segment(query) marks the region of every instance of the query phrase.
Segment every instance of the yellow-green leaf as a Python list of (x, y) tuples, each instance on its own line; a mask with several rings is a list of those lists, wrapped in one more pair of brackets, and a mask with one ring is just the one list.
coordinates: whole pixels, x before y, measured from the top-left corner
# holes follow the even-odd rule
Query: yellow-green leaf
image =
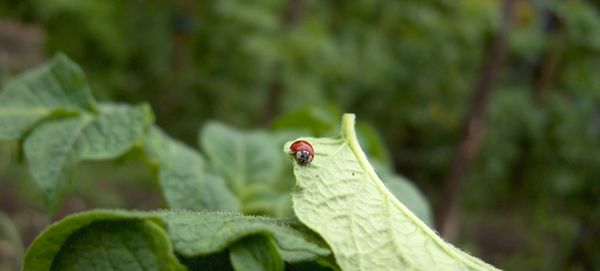
[[(295, 213), (304, 224), (318, 233), (331, 247), (342, 270), (480, 270), (496, 270), (495, 268), (447, 243), (417, 217), (388, 190), (376, 174), (359, 145), (354, 128), (355, 118), (353, 114), (345, 114), (342, 121), (342, 136), (337, 138), (299, 138), (309, 142), (313, 145), (315, 152), (314, 160), (306, 167), (294, 162), (294, 173), (296, 177), (298, 188), (293, 194), (293, 204)], [(284, 152), (289, 153), (290, 141), (284, 146)]]

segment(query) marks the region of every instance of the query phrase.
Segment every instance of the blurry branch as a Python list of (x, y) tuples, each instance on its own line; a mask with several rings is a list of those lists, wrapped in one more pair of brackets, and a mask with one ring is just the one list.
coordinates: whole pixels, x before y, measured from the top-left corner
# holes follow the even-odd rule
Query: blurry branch
[[(270, 124), (275, 116), (279, 111), (279, 106), (282, 92), (284, 91), (281, 79), (282, 75), (281, 71), (282, 67), (281, 63), (277, 63), (273, 68), (273, 80), (270, 85), (268, 90), (266, 102), (262, 116), (262, 121), (265, 126)], [(305, 4), (304, 0), (288, 0), (286, 8), (282, 16), (281, 21), (285, 32), (286, 31), (298, 23), (304, 14)]]
[(266, 99), (266, 103), (263, 110), (262, 118), (262, 122), (264, 126), (270, 125), (273, 120), (275, 116), (279, 111), (279, 104), (281, 100), (281, 95), (283, 91), (283, 86), (281, 80), (282, 73), (281, 72), (282, 65), (278, 63), (272, 69), (273, 76), (273, 80), (269, 86), (267, 95)]
[(176, 111), (180, 105), (182, 100), (181, 86), (180, 82), (182, 81), (190, 53), (191, 18), (195, 16), (196, 6), (195, 1), (185, 0), (181, 0), (177, 2), (175, 13), (171, 23), (171, 59), (167, 83), (164, 86), (165, 89), (156, 95), (158, 99), (154, 104), (158, 105), (155, 106), (158, 120), (165, 124), (172, 123), (172, 118), (177, 115)]
[(285, 13), (282, 19), (284, 26), (288, 27), (293, 25), (297, 23), (303, 15), (304, 11), (304, 4), (305, 6), (304, 0), (289, 0), (288, 3)]
[(437, 216), (438, 229), (443, 237), (450, 240), (455, 239), (457, 231), (456, 225), (458, 212), (458, 204), (457, 200), (465, 175), (470, 164), (478, 152), (486, 123), (485, 118), (491, 92), (493, 88), (494, 81), (505, 59), (507, 43), (509, 36), (509, 32), (513, 21), (515, 0), (504, 0), (503, 5), (501, 25), (492, 38), (483, 59), (483, 64), (474, 86), (473, 91), (473, 95), (468, 115), (463, 129), (463, 133), (455, 151), (450, 167), (445, 180), (442, 198), (442, 203)]
[(535, 71), (535, 75), (534, 95), (536, 103), (541, 102), (551, 82), (559, 61), (564, 37), (564, 27), (562, 22), (558, 16), (552, 11), (546, 11), (547, 20), (546, 33), (550, 36), (549, 38), (548, 47), (541, 61)]

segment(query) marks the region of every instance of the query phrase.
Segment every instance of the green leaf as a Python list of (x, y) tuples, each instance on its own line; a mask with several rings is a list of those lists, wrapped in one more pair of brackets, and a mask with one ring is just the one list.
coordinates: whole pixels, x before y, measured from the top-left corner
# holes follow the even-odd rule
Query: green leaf
[(313, 260), (319, 257), (325, 257), (330, 254), (329, 250), (321, 245), (318, 241), (306, 234), (294, 229), (289, 225), (279, 220), (263, 217), (244, 216), (236, 214), (175, 211), (158, 213), (168, 225), (169, 234), (178, 253), (185, 257), (192, 257), (206, 255), (226, 249), (229, 245), (247, 236), (259, 234), (272, 238), (277, 246), (281, 250), (296, 252), (306, 256), (299, 260)]
[(76, 163), (82, 160), (98, 160), (115, 158), (125, 153), (136, 143), (146, 128), (152, 121), (152, 115), (148, 106), (144, 105), (131, 107), (109, 105), (100, 107), (100, 114), (82, 114), (76, 117), (47, 121), (37, 126), (25, 140), (24, 149), (29, 168), (34, 180), (44, 193), (44, 199), (50, 212), (56, 210), (69, 183), (70, 176)]
[(95, 116), (94, 120), (81, 131), (80, 139), (78, 141), (80, 158), (88, 160), (101, 160), (112, 159), (122, 155), (127, 151), (135, 144), (140, 143), (141, 136), (154, 120), (153, 114), (149, 106), (146, 104), (136, 106), (114, 105), (109, 105), (103, 104), (100, 109), (100, 114)]
[(387, 173), (387, 175), (381, 174), (383, 182), (390, 192), (422, 221), (429, 227), (433, 227), (433, 219), (429, 204), (428, 203), (417, 187), (404, 177), (390, 173)]
[(313, 135), (318, 136), (322, 136), (330, 134), (340, 128), (339, 127), (338, 117), (342, 112), (338, 107), (334, 105), (307, 106), (280, 116), (274, 121), (273, 128), (277, 130), (300, 130), (308, 132)]
[(18, 139), (37, 122), (55, 111), (63, 111), (78, 112), (83, 111), (92, 112), (96, 111), (96, 104), (92, 96), (83, 72), (78, 66), (65, 56), (61, 54), (56, 56), (52, 61), (41, 67), (32, 70), (20, 76), (7, 84), (0, 96), (0, 139), (14, 140)]
[[(58, 268), (68, 267), (83, 270), (97, 267), (101, 270), (112, 263), (115, 269), (136, 270), (139, 265), (154, 269), (154, 263), (162, 270), (179, 268), (173, 257), (173, 252), (177, 254), (186, 265), (202, 271), (211, 266), (227, 267), (228, 263), (221, 257), (223, 252), (235, 246), (241, 245), (256, 246), (246, 242), (246, 238), (252, 236), (260, 236), (276, 246), (277, 251), (294, 252), (304, 256), (298, 261), (314, 261), (330, 255), (330, 251), (319, 241), (302, 230), (295, 230), (290, 223), (262, 217), (251, 217), (234, 214), (174, 211), (146, 212), (136, 212), (113, 210), (96, 210), (69, 216), (51, 226), (38, 236), (27, 250), (24, 262), (24, 270), (49, 270), (53, 267)], [(238, 262), (245, 261), (244, 248), (234, 248), (241, 253), (234, 256)], [(221, 259), (217, 265), (208, 259)]]
[(125, 271), (136, 270), (185, 270), (173, 253), (169, 239), (162, 227), (151, 221), (139, 220), (129, 220), (125, 221), (107, 221), (97, 222), (83, 228), (71, 235), (62, 246), (60, 251), (54, 258), (51, 270), (121, 270)]
[(279, 254), (277, 248), (269, 238), (261, 235), (253, 235), (242, 239), (231, 246), (230, 251), (230, 259), (232, 264), (236, 271), (263, 271), (282, 271), (284, 268), (284, 263)]
[(181, 263), (185, 265), (190, 271), (198, 270), (207, 271), (232, 271), (234, 270), (229, 257), (229, 251), (224, 251), (206, 256), (199, 256), (191, 258), (180, 257)]
[[(315, 150), (315, 157), (310, 165), (304, 167), (294, 162), (294, 173), (297, 179), (298, 189), (293, 194), (293, 206), (297, 216), (306, 225), (322, 236), (332, 249), (340, 266), (344, 270), (496, 270), (495, 268), (445, 242), (412, 213), (407, 207), (395, 198), (378, 177), (360, 147), (354, 129), (355, 116), (351, 114), (345, 114), (342, 123), (342, 136), (338, 138), (301, 138), (312, 144)], [(289, 153), (290, 141), (284, 146), (284, 152)]]
[[(139, 221), (141, 220), (156, 223), (162, 223), (159, 216), (137, 212), (98, 210), (96, 211), (86, 212), (69, 216), (58, 222), (50, 226), (35, 239), (27, 250), (24, 259), (24, 270), (28, 271), (45, 270), (50, 270), (53, 265), (54, 259), (65, 247), (63, 246), (71, 237), (82, 229), (92, 225), (97, 222), (123, 221)], [(157, 238), (165, 238), (160, 236), (165, 234), (158, 234)]]
[(383, 164), (372, 160), (371, 164), (383, 182), (390, 192), (422, 221), (430, 227), (433, 227), (433, 218), (429, 204), (425, 197), (411, 181), (400, 175), (395, 174)]
[(146, 136), (145, 141), (145, 149), (149, 157), (158, 167), (159, 182), (166, 199), (168, 206), (173, 209), (229, 211), (239, 211), (239, 203), (237, 199), (227, 187), (223, 179), (219, 176), (207, 172), (204, 159), (197, 151), (190, 148), (165, 134), (157, 127), (153, 127)]
[(203, 203), (204, 209), (202, 210), (215, 211), (222, 211), (239, 212), (241, 208), (239, 200), (227, 186), (225, 180), (221, 176), (208, 171), (204, 174), (204, 178), (206, 183), (204, 188), (200, 196)]
[(289, 270), (300, 271), (324, 271), (339, 270), (339, 268), (337, 269), (322, 265), (319, 264), (315, 262), (300, 262), (302, 263), (291, 264)]
[(201, 133), (200, 144), (216, 170), (224, 176), (229, 185), (237, 194), (247, 186), (257, 182), (271, 184), (276, 180), (282, 169), (282, 157), (277, 146), (273, 144), (273, 140), (268, 134), (259, 131), (243, 133), (237, 130), (215, 122), (211, 122), (206, 125)]
[(365, 152), (369, 157), (377, 160), (385, 164), (391, 164), (391, 160), (384, 143), (383, 139), (372, 125), (362, 122), (356, 123), (356, 129), (359, 141)]

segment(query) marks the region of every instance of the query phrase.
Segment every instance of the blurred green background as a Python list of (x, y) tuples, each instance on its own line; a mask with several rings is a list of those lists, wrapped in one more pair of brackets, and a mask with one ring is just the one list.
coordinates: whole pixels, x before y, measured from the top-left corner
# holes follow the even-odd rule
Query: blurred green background
[[(0, 0), (0, 83), (4, 83), (23, 70), (37, 65), (61, 51), (83, 67), (98, 100), (134, 103), (149, 101), (156, 114), (158, 125), (177, 138), (194, 146), (198, 130), (207, 120), (217, 120), (242, 129), (275, 128), (281, 123), (291, 123), (319, 134), (320, 123), (338, 122), (341, 112), (355, 112), (360, 121), (373, 126), (366, 134), (382, 138), (386, 147), (380, 156), (421, 189), (435, 211), (445, 207), (443, 183), (451, 164), (452, 155), (460, 139), (477, 80), (482, 73), (484, 59), (502, 25), (502, 0), (353, 1), (275, 0), (242, 1), (142, 0)], [(596, 1), (559, 1), (513, 0), (512, 27), (507, 31), (506, 58), (498, 66), (485, 117), (486, 125), (478, 154), (469, 168), (459, 194), (458, 239), (453, 243), (506, 270), (600, 270), (600, 79), (600, 3)], [(85, 181), (77, 182), (77, 196), (68, 198), (65, 204), (72, 212), (98, 206), (114, 206), (146, 209), (161, 206), (160, 196), (153, 185), (142, 181), (149, 174), (133, 162), (121, 161), (114, 165), (92, 165), (77, 172)], [(0, 144), (0, 211), (9, 215), (0, 224), (15, 224), (26, 246), (51, 220), (36, 207), (36, 198), (27, 192), (26, 172), (15, 164), (21, 158), (16, 144)], [(0, 256), (17, 254), (1, 241)]]

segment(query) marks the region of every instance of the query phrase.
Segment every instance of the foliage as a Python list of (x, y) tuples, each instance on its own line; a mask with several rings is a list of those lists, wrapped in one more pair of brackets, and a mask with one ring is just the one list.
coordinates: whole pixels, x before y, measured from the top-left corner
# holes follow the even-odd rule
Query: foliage
[(0, 270), (5, 271), (16, 270), (21, 269), (21, 261), (24, 249), (22, 243), (19, 233), (18, 229), (7, 215), (1, 212), (0, 213), (0, 258), (4, 259), (0, 265)]
[[(152, 105), (159, 126), (189, 145), (197, 140), (198, 123), (216, 119), (240, 127), (268, 126), (273, 117), (274, 138), (281, 142), (301, 134), (295, 132), (281, 139), (278, 119), (319, 136), (333, 136), (338, 130), (326, 128), (329, 122), (338, 125), (339, 112), (354, 112), (381, 132), (386, 159), (371, 151), (360, 134), (361, 123), (357, 124), (360, 142), (372, 161), (376, 159), (389, 169), (377, 169), (380, 176), (393, 168), (417, 183), (437, 209), (443, 206), (439, 189), (466, 113), (471, 88), (481, 66), (480, 61), (498, 24), (501, 4), (499, 0), (429, 1), (252, 1), (193, 1), (95, 0), (83, 1), (44, 0), (0, 1), (0, 13), (3, 17), (38, 26), (46, 33), (45, 48), (49, 56), (63, 50), (85, 68), (95, 97), (135, 104), (146, 101)], [(515, 21), (509, 37), (508, 60), (502, 68), (490, 104), (488, 127), (481, 150), (461, 194), (462, 218), (459, 227), (464, 234), (459, 242), (500, 267), (510, 270), (531, 270), (600, 269), (598, 244), (589, 241), (600, 232), (600, 219), (598, 215), (600, 127), (598, 119), (600, 104), (599, 50), (600, 20), (598, 3), (588, 0), (550, 1), (516, 1)], [(302, 2), (298, 19), (291, 23), (285, 22), (289, 3)], [(554, 66), (540, 97), (537, 90), (544, 66)], [(169, 206), (180, 200), (170, 198), (190, 190), (179, 185), (170, 197), (165, 186), (161, 189)], [(149, 165), (168, 178), (175, 178), (167, 169), (180, 164), (161, 167), (154, 157)], [(286, 190), (294, 184), (284, 165), (279, 189)], [(212, 176), (220, 176), (205, 158), (203, 171)], [(277, 207), (276, 216), (288, 216), (289, 208)], [(180, 206), (203, 204), (207, 206), (214, 203), (188, 202)], [(280, 89), (277, 99), (270, 98), (274, 89)], [(239, 201), (229, 208), (247, 208)], [(3, 80), (11, 75), (1, 67)], [(555, 65), (548, 60), (557, 55)], [(255, 206), (275, 206), (258, 202)], [(252, 208), (264, 213), (268, 208)]]
[[(288, 194), (291, 188), (290, 173), (283, 170), (284, 162), (290, 161), (276, 149), (293, 131), (270, 133), (264, 131), (242, 132), (218, 123), (209, 123), (201, 130), (200, 143), (208, 157), (208, 161), (197, 151), (169, 137), (157, 127), (152, 125), (152, 114), (148, 106), (113, 105), (94, 102), (81, 70), (64, 55), (58, 55), (50, 63), (14, 79), (0, 95), (0, 122), (5, 123), (0, 130), (4, 140), (20, 140), (31, 173), (35, 182), (43, 192), (46, 206), (51, 213), (57, 210), (71, 181), (70, 176), (79, 160), (111, 160), (138, 149), (140, 158), (157, 171), (157, 177), (167, 203), (171, 209), (242, 212), (246, 214), (265, 214), (273, 216), (291, 216)], [(292, 264), (310, 261), (336, 269), (336, 264), (328, 256), (330, 251), (298, 223), (294, 229), (282, 226), (280, 222), (270, 219), (220, 213), (165, 212), (150, 213), (115, 211), (95, 211), (66, 218), (42, 233), (30, 247), (25, 257), (25, 270), (78, 270), (92, 268), (123, 270), (139, 269), (178, 270), (184, 268), (174, 256), (183, 257), (182, 263), (198, 268), (207, 264), (211, 265), (230, 264), (236, 270), (283, 270), (284, 262)], [(392, 174), (387, 170), (388, 184), (392, 189), (409, 187), (409, 191), (398, 191), (394, 193), (411, 205), (426, 222), (431, 220), (426, 201), (407, 181)], [(367, 132), (366, 141), (382, 157), (382, 144), (374, 134)], [(230, 261), (211, 260), (208, 255), (217, 254), (229, 248)], [(405, 208), (405, 212), (414, 218), (425, 229), (429, 229)], [(79, 101), (87, 101), (87, 107), (77, 106)]]
[[(258, 261), (263, 264), (269, 264), (268, 268), (258, 270), (274, 270), (272, 266), (281, 266), (281, 257), (292, 263), (305, 261), (329, 255), (329, 250), (316, 241), (313, 237), (293, 228), (289, 224), (271, 219), (220, 213), (201, 213), (165, 211), (148, 213), (120, 211), (96, 210), (71, 216), (51, 226), (36, 239), (26, 252), (24, 270), (186, 270), (175, 257), (185, 258), (184, 263), (195, 258), (208, 257), (232, 245), (229, 253), (233, 264), (251, 264)], [(260, 259), (246, 258), (245, 246), (262, 246), (264, 242), (276, 244), (275, 249), (263, 251)], [(286, 258), (290, 251), (296, 252), (293, 257)], [(241, 268), (235, 270), (254, 270)]]
[[(113, 159), (136, 147), (143, 149), (141, 158), (157, 171), (157, 177), (169, 207), (175, 209), (233, 211), (242, 211), (247, 214), (290, 215), (287, 194), (293, 183), (283, 170), (284, 164), (287, 160), (278, 150), (281, 140), (275, 139), (276, 135), (261, 131), (243, 133), (219, 123), (207, 123), (200, 134), (200, 143), (208, 157), (208, 161), (197, 151), (171, 138), (155, 126), (151, 126), (152, 114), (147, 106), (97, 104), (91, 96), (85, 79), (77, 66), (63, 55), (59, 55), (47, 65), (27, 73), (8, 84), (6, 90), (0, 94), (0, 121), (5, 124), (0, 129), (3, 139), (18, 139), (22, 142), (26, 160), (34, 180), (43, 192), (46, 205), (51, 213), (56, 211), (69, 184), (72, 172), (77, 162), (83, 160), (100, 160)], [(73, 101), (88, 101), (90, 110), (84, 110)], [(370, 139), (371, 145), (382, 145), (375, 139)], [(289, 131), (278, 136), (290, 135)]]

